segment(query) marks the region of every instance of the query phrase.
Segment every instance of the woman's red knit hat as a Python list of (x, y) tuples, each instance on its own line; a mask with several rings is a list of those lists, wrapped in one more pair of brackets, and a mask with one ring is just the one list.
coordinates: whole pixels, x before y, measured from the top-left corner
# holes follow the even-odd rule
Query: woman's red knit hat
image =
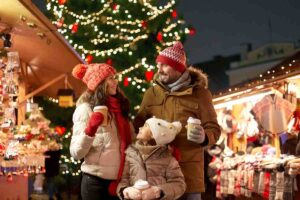
[(186, 70), (186, 58), (185, 51), (184, 51), (182, 43), (178, 41), (171, 47), (169, 47), (160, 52), (156, 59), (157, 64), (158, 62), (169, 65), (170, 66), (176, 70), (182, 73)]
[(72, 71), (72, 75), (76, 78), (82, 80), (87, 86), (89, 90), (94, 91), (98, 85), (108, 77), (108, 76), (116, 74), (116, 70), (111, 66), (107, 64), (103, 63), (95, 63), (93, 64), (89, 64), (87, 65), (83, 64), (79, 64), (74, 67)]

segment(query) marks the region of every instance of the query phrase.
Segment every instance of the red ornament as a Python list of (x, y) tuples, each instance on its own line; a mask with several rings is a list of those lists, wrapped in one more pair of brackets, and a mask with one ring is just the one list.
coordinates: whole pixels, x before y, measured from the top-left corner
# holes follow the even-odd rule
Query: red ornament
[(64, 5), (65, 4), (67, 0), (58, 0), (58, 4), (60, 5)]
[(171, 14), (173, 18), (176, 18), (177, 16), (177, 11), (175, 10), (173, 10)]
[(93, 56), (89, 54), (89, 55), (86, 56), (85, 60), (88, 64), (92, 63), (93, 57)]
[(123, 83), (123, 84), (126, 88), (129, 84), (129, 82), (128, 77), (125, 77)]
[(33, 134), (29, 133), (27, 135), (26, 133), (25, 140), (27, 141), (31, 140), (33, 136)]
[(56, 23), (57, 28), (61, 28), (63, 26), (64, 22), (64, 18), (60, 18), (62, 19), (59, 19)]
[(196, 29), (194, 28), (189, 28), (189, 35), (193, 36), (194, 35), (196, 34)]
[(66, 128), (61, 126), (56, 126), (54, 130), (55, 130), (56, 133), (60, 136), (64, 135), (64, 134), (66, 130)]
[(148, 25), (146, 21), (141, 21), (141, 24), (143, 28), (146, 28), (147, 26)]
[(76, 33), (78, 30), (78, 23), (74, 23), (71, 28), (71, 32), (74, 33)]
[(41, 133), (43, 134), (41, 134), (38, 136), (38, 140), (45, 140), (45, 134)]
[(118, 4), (113, 4), (112, 6), (113, 10), (118, 10), (119, 6)]
[(112, 58), (111, 60), (110, 58), (106, 60), (106, 64), (110, 65), (111, 67), (113, 63)]
[(151, 71), (147, 71), (146, 70), (145, 75), (147, 81), (151, 81), (154, 75), (154, 72), (150, 70)]
[(158, 32), (156, 38), (160, 43), (163, 39), (163, 36), (161, 32)]

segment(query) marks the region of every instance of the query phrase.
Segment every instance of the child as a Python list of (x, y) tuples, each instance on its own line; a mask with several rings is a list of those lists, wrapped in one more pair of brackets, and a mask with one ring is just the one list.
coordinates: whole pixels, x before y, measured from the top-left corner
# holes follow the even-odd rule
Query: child
[(174, 140), (176, 135), (180, 132), (182, 126), (180, 122), (176, 122), (170, 123), (161, 119), (153, 118), (149, 118), (139, 130), (135, 144), (130, 145), (126, 151), (126, 159), (122, 178), (117, 189), (118, 194), (121, 199), (141, 199), (145, 200), (152, 199), (167, 199), (172, 200), (177, 199), (184, 194), (186, 187), (183, 175), (178, 162), (172, 155), (167, 145)]

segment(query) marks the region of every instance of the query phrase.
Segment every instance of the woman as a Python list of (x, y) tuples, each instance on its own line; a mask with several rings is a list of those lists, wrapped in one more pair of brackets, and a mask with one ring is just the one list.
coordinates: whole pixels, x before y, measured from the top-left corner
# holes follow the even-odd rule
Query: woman
[[(106, 64), (91, 64), (87, 65), (79, 64), (73, 69), (72, 73), (74, 77), (81, 80), (87, 85), (87, 89), (80, 97), (77, 102), (76, 109), (73, 115), (73, 133), (70, 146), (70, 153), (76, 159), (85, 159), (81, 166), (81, 170), (83, 174), (81, 186), (81, 194), (83, 200), (104, 199), (118, 199), (115, 195), (116, 186), (122, 175), (125, 158), (125, 150), (131, 142), (131, 129), (128, 118), (129, 108), (129, 101), (123, 94), (118, 87), (118, 82), (115, 78), (116, 69)], [(93, 112), (93, 108), (99, 105), (106, 105), (108, 108), (108, 125), (101, 124), (104, 120), (105, 116), (99, 112)]]

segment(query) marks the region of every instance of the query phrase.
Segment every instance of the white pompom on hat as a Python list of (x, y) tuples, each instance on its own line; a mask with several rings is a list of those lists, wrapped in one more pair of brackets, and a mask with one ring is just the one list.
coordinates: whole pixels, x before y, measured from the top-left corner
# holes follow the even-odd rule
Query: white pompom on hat
[(150, 128), (153, 137), (156, 142), (157, 145), (163, 145), (171, 143), (175, 138), (176, 136), (180, 131), (182, 127), (181, 123), (179, 122), (173, 122), (171, 123), (164, 120), (153, 117), (144, 122), (150, 127)]

